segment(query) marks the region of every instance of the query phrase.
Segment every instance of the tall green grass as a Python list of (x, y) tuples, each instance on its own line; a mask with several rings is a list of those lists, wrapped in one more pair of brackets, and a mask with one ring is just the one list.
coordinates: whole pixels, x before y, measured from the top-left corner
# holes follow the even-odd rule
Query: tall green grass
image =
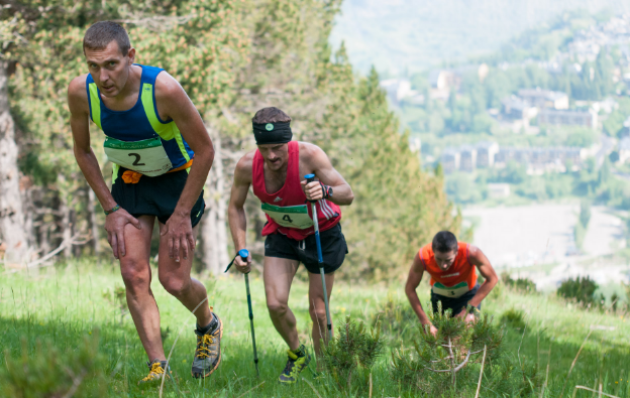
[[(76, 390), (75, 397), (137, 397), (158, 396), (159, 386), (138, 386), (137, 382), (147, 374), (146, 358), (130, 317), (115, 295), (123, 285), (114, 263), (98, 270), (88, 259), (44, 270), (37, 275), (19, 274), (4, 274), (0, 282), (0, 397), (28, 377), (28, 383), (59, 381), (58, 396), (62, 397), (75, 380), (66, 369), (76, 376), (82, 370), (85, 374)], [(564, 397), (591, 397), (593, 393), (575, 389), (576, 385), (586, 386), (619, 397), (630, 398), (630, 328), (626, 314), (584, 310), (552, 296), (522, 294), (500, 286), (484, 301), (482, 312), (492, 315), (498, 327), (503, 312), (522, 313), (523, 327), (504, 325), (501, 349), (508, 361), (493, 363), (485, 366), (511, 366), (525, 361), (535, 367), (542, 380), (547, 378), (544, 397), (559, 397), (564, 386)], [(218, 279), (200, 278), (208, 286), (210, 303), (223, 321), (222, 364), (212, 376), (205, 380), (194, 380), (189, 373), (195, 345), (194, 318), (154, 280), (153, 289), (160, 310), (166, 353), (173, 349), (171, 364), (177, 387), (167, 379), (163, 392), (165, 397), (266, 397), (369, 396), (369, 386), (347, 388), (334, 382), (329, 373), (317, 378), (309, 370), (303, 373), (304, 380), (292, 386), (279, 385), (276, 381), (286, 362), (286, 346), (272, 326), (265, 305), (264, 291), (261, 278), (251, 277), (251, 283), (261, 375), (257, 379), (253, 362), (243, 277), (232, 275)], [(352, 383), (371, 383), (373, 397), (408, 397), (423, 396), (421, 391), (397, 378), (392, 363), (392, 351), (413, 348), (414, 342), (420, 338), (418, 321), (406, 302), (401, 284), (363, 286), (359, 284), (336, 283), (331, 301), (331, 311), (336, 328), (347, 320), (364, 322), (366, 334), (379, 327), (382, 346), (381, 353), (367, 371)], [(296, 281), (291, 292), (290, 305), (297, 318), (301, 341), (309, 344), (310, 319), (308, 313), (307, 284)], [(467, 370), (472, 376), (459, 378), (457, 391), (444, 390), (443, 397), (461, 396), (476, 389), (479, 365), (475, 364)], [(540, 387), (527, 396), (502, 384), (504, 391), (491, 391), (491, 379), (482, 379), (480, 397), (540, 396)], [(423, 303), (428, 302), (428, 288), (423, 283), (419, 292)], [(568, 380), (567, 375), (580, 347), (590, 332)], [(43, 397), (42, 392), (32, 392), (31, 397)]]

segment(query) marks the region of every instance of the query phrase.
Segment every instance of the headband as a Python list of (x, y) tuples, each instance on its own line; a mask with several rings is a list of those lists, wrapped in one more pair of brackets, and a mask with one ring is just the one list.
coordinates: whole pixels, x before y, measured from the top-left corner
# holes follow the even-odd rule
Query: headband
[(274, 144), (281, 144), (290, 142), (292, 139), (292, 132), (290, 126), (290, 122), (278, 122), (274, 123), (253, 123), (253, 130), (256, 142), (257, 145)]

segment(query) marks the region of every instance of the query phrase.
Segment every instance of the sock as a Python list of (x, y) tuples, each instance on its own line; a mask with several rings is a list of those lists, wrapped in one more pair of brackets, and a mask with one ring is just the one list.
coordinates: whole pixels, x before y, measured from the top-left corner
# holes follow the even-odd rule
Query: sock
[(299, 357), (301, 357), (305, 356), (305, 355), (302, 344), (296, 349), (291, 351)]
[(213, 319), (212, 320), (209, 324), (204, 327), (200, 327), (197, 323), (197, 330), (203, 334), (206, 334), (212, 330), (217, 326), (217, 319), (214, 315), (214, 312), (212, 315)]

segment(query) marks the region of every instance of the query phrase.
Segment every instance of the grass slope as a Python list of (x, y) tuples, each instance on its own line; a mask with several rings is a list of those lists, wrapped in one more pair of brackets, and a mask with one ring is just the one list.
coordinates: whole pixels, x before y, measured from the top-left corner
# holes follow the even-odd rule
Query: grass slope
[[(158, 386), (138, 387), (135, 383), (147, 374), (146, 359), (129, 314), (121, 318), (121, 310), (111, 298), (117, 286), (123, 285), (114, 267), (98, 270), (84, 261), (71, 263), (68, 267), (44, 270), (40, 275), (5, 274), (0, 281), (0, 373), (0, 382), (6, 382), (7, 358), (40, 358), (55, 346), (61, 354), (77, 351), (84, 338), (98, 334), (99, 361), (94, 365), (101, 373), (101, 379), (88, 379), (81, 384), (84, 396), (133, 397), (158, 396)], [(483, 311), (495, 315), (495, 320), (508, 309), (525, 310), (526, 330), (506, 327), (503, 345), (509, 356), (537, 362), (543, 374), (549, 360), (549, 379), (545, 397), (559, 397), (568, 371), (580, 346), (591, 329), (591, 334), (571, 374), (564, 396), (573, 396), (575, 384), (598, 388), (601, 382), (603, 392), (620, 397), (630, 398), (630, 330), (626, 316), (591, 312), (568, 305), (552, 296), (522, 295), (499, 287), (484, 304)], [(162, 327), (170, 330), (164, 342), (167, 353), (179, 335), (171, 361), (181, 395), (188, 397), (232, 397), (245, 396), (286, 397), (290, 396), (315, 397), (327, 389), (307, 371), (302, 374), (312, 385), (302, 382), (290, 387), (278, 385), (275, 380), (286, 362), (285, 345), (273, 328), (265, 307), (264, 293), (261, 278), (251, 278), (257, 340), (259, 350), (261, 377), (256, 379), (252, 358), (244, 283), (240, 276), (229, 276), (218, 280), (204, 280), (210, 291), (210, 301), (225, 325), (222, 347), (222, 364), (211, 378), (201, 381), (190, 378), (190, 366), (195, 345), (194, 318), (154, 280), (153, 288), (161, 313)], [(419, 396), (418, 392), (396, 382), (390, 372), (391, 350), (412, 345), (412, 338), (417, 335), (417, 321), (408, 308), (401, 285), (392, 283), (389, 287), (336, 283), (331, 304), (333, 319), (339, 324), (347, 315), (370, 324), (387, 300), (394, 302), (401, 319), (381, 319), (387, 325), (385, 337), (386, 349), (373, 369), (373, 397)], [(306, 284), (296, 281), (291, 293), (290, 304), (297, 318), (302, 341), (308, 340), (309, 321)], [(481, 397), (501, 397), (514, 395), (484, 389), (482, 384)], [(177, 397), (173, 384), (167, 381), (164, 391), (165, 397)], [(426, 303), (429, 291), (423, 283), (421, 299)], [(578, 391), (576, 397), (591, 397), (591, 392)], [(36, 370), (31, 376), (39, 380)], [(551, 346), (551, 358), (546, 354)]]

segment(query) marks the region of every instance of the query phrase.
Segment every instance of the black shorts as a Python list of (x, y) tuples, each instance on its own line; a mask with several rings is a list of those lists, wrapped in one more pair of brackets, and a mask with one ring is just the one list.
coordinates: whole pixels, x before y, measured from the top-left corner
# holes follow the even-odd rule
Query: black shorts
[[(436, 294), (431, 289), (431, 302), (434, 314), (438, 311), (438, 301), (441, 301), (442, 305), (442, 313), (448, 309), (452, 309), (452, 316), (459, 314), (462, 310), (474, 296), (478, 290), (480, 286), (479, 284), (476, 284), (474, 288), (468, 292), (461, 296), (457, 298), (452, 298)], [(477, 308), (481, 310), (481, 302)]]
[[(154, 177), (142, 176), (137, 184), (127, 184), (123, 181), (121, 176), (127, 169), (120, 167), (112, 189), (112, 195), (117, 204), (135, 217), (143, 215), (152, 215), (157, 217), (160, 223), (164, 224), (171, 216), (178, 202), (188, 177), (188, 172), (183, 170)], [(191, 211), (191, 222), (193, 227), (199, 223), (204, 212), (205, 204), (202, 192)]]
[[(303, 263), (308, 272), (313, 273), (320, 273), (319, 267), (315, 235), (311, 235), (301, 241), (294, 240), (280, 233), (267, 235), (265, 242), (265, 256), (295, 260)], [(322, 251), (325, 273), (331, 273), (340, 268), (348, 251), (346, 242), (339, 223), (328, 230), (320, 232), (320, 240)]]

